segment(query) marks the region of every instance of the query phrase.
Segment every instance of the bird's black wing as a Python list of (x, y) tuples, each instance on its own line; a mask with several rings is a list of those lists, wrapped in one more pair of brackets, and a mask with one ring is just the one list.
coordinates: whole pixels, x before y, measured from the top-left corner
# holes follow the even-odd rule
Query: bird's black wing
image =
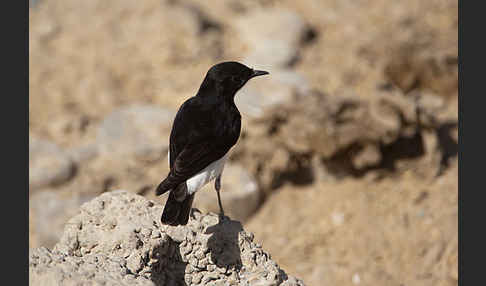
[(157, 190), (158, 195), (163, 193), (177, 186), (193, 176), (213, 162), (223, 157), (237, 141), (240, 133), (241, 124), (239, 114), (234, 118), (222, 117), (217, 108), (216, 109), (209, 107), (197, 97), (193, 97), (184, 103), (179, 110), (174, 120), (173, 127), (170, 138), (170, 172), (166, 179), (162, 181)]
[(175, 117), (172, 128), (170, 136), (169, 148), (170, 152), (169, 164), (170, 170), (173, 167), (175, 160), (179, 154), (187, 144), (191, 141), (190, 139), (192, 135), (190, 130), (194, 128), (193, 127), (194, 123), (192, 122), (193, 118), (192, 113), (198, 108), (197, 97), (193, 97), (184, 102), (183, 104), (179, 109)]
[(211, 163), (223, 157), (229, 150), (232, 146), (224, 145), (215, 145), (214, 140), (207, 138), (209, 139), (193, 144), (188, 144), (178, 156), (175, 161), (172, 169), (170, 173), (170, 177), (177, 182), (182, 182), (190, 178), (206, 167)]

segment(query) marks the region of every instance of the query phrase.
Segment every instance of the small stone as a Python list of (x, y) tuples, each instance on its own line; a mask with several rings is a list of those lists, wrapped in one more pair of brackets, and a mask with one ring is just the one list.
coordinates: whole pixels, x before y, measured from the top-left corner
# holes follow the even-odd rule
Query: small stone
[(141, 256), (137, 254), (132, 254), (127, 260), (127, 268), (133, 273), (138, 273), (143, 267), (143, 261)]
[(208, 258), (204, 258), (204, 259), (199, 260), (197, 266), (197, 267), (201, 269), (205, 269), (208, 264)]
[(183, 227), (177, 227), (175, 228), (169, 228), (167, 231), (167, 233), (170, 237), (173, 240), (177, 243), (180, 243), (186, 239), (187, 235), (188, 229), (187, 229)]
[(201, 281), (203, 277), (203, 274), (201, 273), (195, 273), (194, 275), (193, 273), (192, 279), (192, 283), (195, 284), (199, 284)]
[(160, 238), (161, 236), (161, 234), (159, 230), (154, 230), (152, 233), (151, 238), (153, 239)]
[(187, 241), (186, 245), (180, 248), (181, 249), (181, 253), (182, 255), (186, 255), (190, 253), (192, 250), (192, 243), (188, 242)]
[(187, 285), (190, 285), (192, 281), (192, 275), (187, 274), (185, 275), (184, 276), (184, 280)]
[(200, 260), (204, 258), (205, 256), (204, 252), (200, 249), (197, 251), (196, 250), (195, 257), (199, 260)]
[(206, 273), (202, 279), (202, 283), (204, 284), (208, 284), (207, 283), (213, 280), (217, 280), (219, 277), (220, 276), (216, 273), (207, 273), (207, 275)]
[(193, 266), (193, 267), (197, 267), (198, 265), (198, 261), (195, 257), (191, 257), (189, 260), (189, 264)]
[(382, 158), (381, 153), (378, 147), (378, 146), (371, 144), (367, 144), (353, 159), (353, 165), (358, 169), (362, 169), (369, 166), (373, 166), (379, 164)]
[(189, 264), (190, 265), (186, 266), (185, 271), (186, 274), (191, 274), (195, 272), (196, 270), (193, 266)]
[(216, 265), (212, 264), (208, 264), (206, 268), (209, 272), (212, 272), (216, 270)]
[(146, 237), (148, 237), (152, 234), (152, 230), (147, 228), (143, 228), (141, 231), (141, 234)]
[(332, 214), (332, 221), (335, 226), (339, 226), (343, 224), (344, 220), (344, 214), (340, 212), (335, 212), (333, 213)]
[(445, 104), (444, 99), (443, 97), (434, 94), (426, 93), (424, 94), (420, 94), (418, 97), (417, 103), (421, 109), (427, 113), (432, 114), (443, 108)]

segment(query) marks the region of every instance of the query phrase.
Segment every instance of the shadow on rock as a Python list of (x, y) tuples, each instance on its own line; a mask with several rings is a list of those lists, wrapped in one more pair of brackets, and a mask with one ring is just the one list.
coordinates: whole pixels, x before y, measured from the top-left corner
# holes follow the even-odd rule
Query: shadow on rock
[(458, 127), (458, 122), (447, 122), (441, 125), (440, 125), (436, 132), (439, 142), (439, 149), (441, 153), (440, 168), (437, 175), (438, 176), (442, 175), (449, 166), (449, 159), (457, 156), (458, 152), (458, 144), (451, 135), (452, 130)]
[(220, 217), (218, 224), (211, 226), (206, 229), (206, 234), (212, 234), (208, 241), (208, 246), (211, 256), (211, 260), (219, 267), (230, 269), (240, 270), (242, 265), (241, 256), (241, 251), (239, 245), (239, 232), (243, 231), (243, 227), (239, 221), (232, 220), (227, 217)]
[(270, 185), (271, 189), (276, 189), (288, 182), (292, 183), (294, 185), (301, 186), (310, 185), (314, 182), (315, 178), (313, 171), (312, 160), (312, 154), (310, 153), (303, 154), (291, 153), (289, 163), (286, 169), (276, 173)]
[(168, 285), (186, 286), (188, 285), (185, 280), (185, 270), (188, 263), (184, 262), (180, 254), (180, 249), (179, 244), (169, 239), (170, 243), (165, 243), (153, 249), (153, 253), (152, 256), (158, 258), (158, 261), (152, 265), (150, 278), (157, 286)]
[(387, 169), (392, 172), (396, 171), (396, 167), (397, 161), (404, 159), (414, 159), (422, 157), (425, 153), (425, 149), (423, 135), (420, 129), (415, 132), (415, 134), (410, 137), (400, 136), (397, 140), (390, 144), (380, 144), (380, 150), (383, 155), (383, 159), (379, 167), (382, 168)]

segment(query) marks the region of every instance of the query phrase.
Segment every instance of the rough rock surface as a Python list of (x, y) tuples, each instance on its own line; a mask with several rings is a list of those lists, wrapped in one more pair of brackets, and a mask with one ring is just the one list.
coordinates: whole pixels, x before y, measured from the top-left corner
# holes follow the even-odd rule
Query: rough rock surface
[(124, 191), (114, 191), (106, 193), (83, 205), (79, 214), (67, 222), (62, 238), (51, 251), (44, 247), (31, 250), (29, 257), (29, 277), (31, 285), (227, 285), (304, 285), (302, 281), (286, 274), (261, 247), (253, 242), (253, 234), (245, 232), (238, 221), (231, 220), (227, 217), (221, 218), (214, 214), (203, 215), (195, 209), (188, 225), (184, 227), (171, 227), (160, 225), (161, 206), (140, 196)]
[(73, 163), (63, 150), (53, 143), (48, 141), (31, 136), (29, 136), (29, 189), (32, 191), (47, 186), (64, 182), (72, 176), (73, 172)]

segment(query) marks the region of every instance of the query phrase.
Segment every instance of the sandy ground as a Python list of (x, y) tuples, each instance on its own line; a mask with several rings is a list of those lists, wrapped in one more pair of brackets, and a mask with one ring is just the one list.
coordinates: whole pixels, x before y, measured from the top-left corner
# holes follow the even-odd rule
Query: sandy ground
[(457, 285), (457, 248), (458, 206), (457, 163), (440, 179), (422, 179), (408, 172), (393, 180), (388, 178), (378, 182), (371, 180), (347, 180), (331, 184), (320, 184), (298, 189), (288, 186), (272, 195), (262, 209), (252, 218), (247, 227), (282, 266), (298, 276), (305, 277), (308, 285), (416, 285)]

